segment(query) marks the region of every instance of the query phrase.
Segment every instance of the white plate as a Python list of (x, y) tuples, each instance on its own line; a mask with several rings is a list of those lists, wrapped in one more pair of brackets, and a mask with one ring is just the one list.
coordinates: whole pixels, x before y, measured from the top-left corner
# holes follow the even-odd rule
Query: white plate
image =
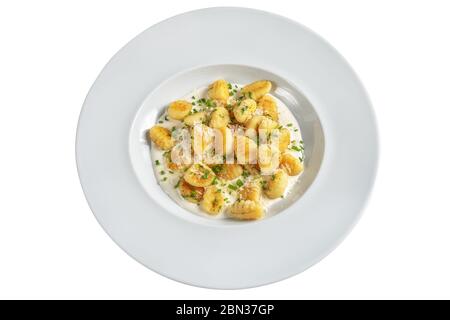
[[(115, 242), (131, 256), (149, 268), (171, 279), (198, 286), (213, 288), (247, 288), (274, 282), (299, 273), (323, 258), (336, 247), (356, 222), (367, 199), (374, 181), (378, 154), (378, 144), (374, 115), (368, 98), (360, 82), (348, 64), (329, 44), (306, 28), (288, 19), (262, 11), (240, 8), (211, 8), (186, 13), (164, 21), (144, 31), (116, 54), (102, 71), (87, 96), (79, 121), (76, 146), (78, 171), (87, 200), (98, 221)], [(204, 85), (219, 77), (242, 83), (266, 77), (274, 82), (276, 95), (287, 103), (300, 123), (305, 144), (306, 159), (304, 176), (295, 196), (286, 201), (287, 205), (272, 217), (256, 222), (233, 222), (209, 219), (195, 215), (177, 206), (157, 185), (151, 167), (148, 148), (142, 138), (143, 131), (152, 124), (167, 102), (182, 96), (196, 87)]]

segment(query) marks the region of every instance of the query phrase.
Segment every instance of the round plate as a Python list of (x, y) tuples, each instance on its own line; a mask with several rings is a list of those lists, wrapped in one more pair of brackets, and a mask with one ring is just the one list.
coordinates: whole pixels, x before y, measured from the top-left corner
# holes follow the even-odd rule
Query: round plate
[[(375, 119), (369, 100), (360, 82), (348, 64), (328, 43), (298, 23), (270, 13), (245, 8), (211, 8), (186, 13), (166, 20), (146, 30), (130, 42), (113, 57), (96, 80), (85, 101), (78, 125), (76, 147), (77, 165), (82, 186), (90, 206), (99, 222), (112, 239), (131, 256), (149, 268), (171, 279), (202, 287), (231, 289), (253, 287), (277, 281), (299, 273), (320, 260), (335, 248), (356, 222), (367, 199), (374, 181), (378, 154), (378, 146)], [(300, 197), (273, 217), (256, 222), (234, 223), (212, 223), (176, 206), (159, 188), (154, 177), (146, 167), (145, 160), (148, 155), (138, 143), (144, 123), (156, 115), (164, 105), (154, 96), (176, 99), (188, 92), (177, 92), (184, 87), (166, 85), (190, 74), (202, 74), (195, 81), (206, 84), (220, 75), (245, 79), (268, 73), (286, 85), (279, 88), (291, 88), (298, 99), (293, 104), (305, 112), (294, 112), (302, 127), (306, 127), (308, 139), (317, 147), (311, 147), (304, 173), (311, 172), (311, 178)]]

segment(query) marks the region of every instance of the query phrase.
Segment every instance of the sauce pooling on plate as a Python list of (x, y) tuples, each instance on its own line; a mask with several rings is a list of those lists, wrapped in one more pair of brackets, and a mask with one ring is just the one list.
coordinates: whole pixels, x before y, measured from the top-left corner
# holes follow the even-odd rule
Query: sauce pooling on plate
[(272, 82), (265, 80), (257, 81), (245, 86), (223, 80), (217, 80), (207, 87), (198, 88), (179, 100), (171, 102), (166, 110), (153, 127), (149, 129), (147, 135), (151, 144), (151, 156), (156, 177), (162, 189), (180, 206), (198, 215), (219, 219), (255, 220), (271, 214), (271, 208), (288, 194), (303, 172), (304, 149), (299, 126), (294, 116), (283, 102), (270, 94)]

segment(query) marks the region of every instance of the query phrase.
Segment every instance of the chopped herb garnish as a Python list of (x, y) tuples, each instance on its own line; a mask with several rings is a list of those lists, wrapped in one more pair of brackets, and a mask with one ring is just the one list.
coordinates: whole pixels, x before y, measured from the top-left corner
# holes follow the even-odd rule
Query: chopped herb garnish
[(229, 184), (228, 187), (230, 189), (236, 191), (238, 189), (235, 185)]
[(214, 177), (213, 182), (212, 180), (212, 185), (214, 185), (218, 184), (217, 177)]
[(267, 181), (263, 180), (261, 180), (261, 185), (264, 190), (268, 189), (267, 188)]
[(158, 160), (156, 160), (155, 163), (156, 165), (160, 165), (160, 161)]
[(292, 146), (291, 149), (298, 152), (302, 151), (302, 149), (300, 147), (296, 146)]
[(161, 120), (159, 120), (158, 123), (162, 124), (164, 122)]
[(287, 125), (288, 127), (292, 127), (294, 125), (292, 123), (288, 123)]
[(195, 96), (192, 96), (191, 99), (194, 100), (195, 100)]
[(236, 185), (239, 187), (241, 187), (245, 184), (241, 181), (243, 180), (238, 179), (236, 182)]
[(223, 166), (221, 165), (215, 165), (212, 167), (212, 171), (216, 174), (220, 173), (223, 169)]
[(164, 175), (165, 173), (165, 171), (163, 170), (159, 172), (161, 173), (159, 174)]
[(178, 188), (180, 184), (181, 180), (180, 178), (175, 185), (174, 188)]
[(167, 181), (167, 177), (163, 177), (165, 178), (162, 180), (163, 182)]
[(247, 170), (243, 170), (242, 176), (245, 178), (247, 178), (250, 174)]
[(207, 179), (209, 175), (209, 172), (207, 171), (205, 171), (203, 175), (200, 177), (203, 179)]
[(174, 172), (169, 170), (169, 172), (168, 170), (169, 174), (174, 174)]
[(232, 87), (232, 86), (229, 82), (228, 85), (228, 89), (230, 89), (231, 91)]
[(164, 117), (165, 121), (169, 121), (168, 117), (166, 116)]

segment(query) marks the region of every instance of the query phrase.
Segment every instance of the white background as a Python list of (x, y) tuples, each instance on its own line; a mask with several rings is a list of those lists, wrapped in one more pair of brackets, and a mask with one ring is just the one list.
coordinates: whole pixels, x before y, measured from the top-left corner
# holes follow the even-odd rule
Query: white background
[[(0, 6), (0, 267), (0, 298), (83, 298), (212, 299), (421, 298), (450, 298), (450, 189), (448, 183), (450, 176), (450, 4), (446, 1), (234, 1), (130, 1), (44, 1), (1, 1)], [(341, 246), (321, 262), (304, 273), (276, 284), (248, 290), (224, 291), (195, 288), (166, 279), (138, 264), (113, 243), (97, 223), (83, 196), (76, 171), (74, 143), (78, 115), (88, 89), (110, 57), (134, 36), (155, 23), (182, 12), (209, 6), (239, 6), (243, 4), (274, 12), (298, 21), (320, 34), (341, 52), (354, 68), (369, 92), (378, 118), (381, 146), (379, 172), (372, 197), (359, 224)]]

